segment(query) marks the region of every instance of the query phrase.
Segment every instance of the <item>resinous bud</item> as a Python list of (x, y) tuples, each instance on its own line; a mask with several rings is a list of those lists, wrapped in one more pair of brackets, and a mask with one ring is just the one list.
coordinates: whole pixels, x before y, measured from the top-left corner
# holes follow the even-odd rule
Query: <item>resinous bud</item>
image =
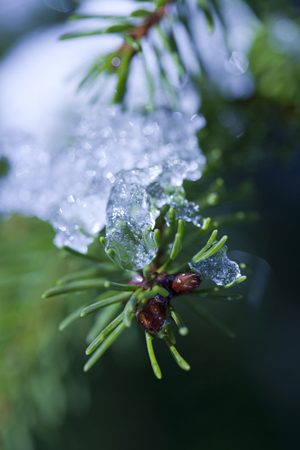
[(141, 311), (137, 314), (137, 318), (138, 322), (147, 333), (154, 334), (160, 331), (165, 323), (167, 314), (168, 305), (165, 298), (160, 295), (156, 295), (156, 296), (148, 300), (143, 307)]
[(200, 276), (194, 273), (183, 273), (176, 275), (172, 283), (172, 289), (175, 293), (180, 294), (188, 294), (192, 292), (197, 288), (198, 288), (201, 282), (201, 280)]

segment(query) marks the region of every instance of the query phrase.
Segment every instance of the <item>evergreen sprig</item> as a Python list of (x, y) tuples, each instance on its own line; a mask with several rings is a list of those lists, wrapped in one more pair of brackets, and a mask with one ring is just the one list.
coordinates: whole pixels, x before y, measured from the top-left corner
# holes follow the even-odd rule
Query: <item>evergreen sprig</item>
[[(128, 17), (106, 14), (98, 15), (72, 14), (68, 20), (80, 22), (83, 28), (90, 19), (101, 19), (101, 24), (107, 23), (93, 30), (66, 33), (59, 38), (62, 40), (66, 40), (84, 37), (99, 36), (110, 34), (116, 34), (123, 38), (123, 43), (117, 50), (99, 57), (92, 63), (80, 84), (79, 88), (92, 86), (102, 74), (110, 75), (116, 74), (117, 80), (113, 103), (122, 103), (125, 97), (127, 81), (132, 61), (137, 56), (142, 58), (146, 78), (148, 83), (149, 103), (153, 105), (153, 94), (154, 90), (152, 77), (150, 73), (148, 64), (143, 51), (145, 40), (151, 46), (159, 72), (159, 80), (162, 86), (168, 93), (171, 104), (176, 104), (176, 93), (163, 64), (164, 56), (168, 54), (173, 64), (173, 69), (177, 74), (178, 79), (182, 79), (185, 74), (189, 75), (191, 80), (198, 85), (204, 72), (203, 64), (195, 43), (193, 34), (190, 28), (190, 11), (185, 1), (162, 0), (158, 1), (149, 1), (146, 9), (140, 9), (140, 1), (135, 1), (136, 8)], [(186, 64), (184, 55), (180, 49), (180, 43), (174, 31), (174, 25), (182, 23), (197, 60), (198, 70), (193, 70)], [(213, 31), (214, 27), (213, 10), (220, 18), (221, 14), (216, 2), (207, 0), (195, 0), (195, 5), (204, 13), (209, 31)], [(150, 29), (155, 35), (156, 39), (149, 39)]]
[[(240, 276), (233, 282), (214, 288), (198, 286), (203, 281), (198, 274), (190, 269), (188, 262), (196, 264), (214, 257), (223, 248), (227, 235), (216, 241), (219, 226), (234, 223), (246, 223), (256, 219), (256, 214), (240, 212), (219, 216), (210, 215), (201, 219), (201, 226), (189, 228), (188, 236), (184, 237), (186, 224), (183, 219), (176, 220), (175, 211), (170, 207), (168, 214), (169, 227), (160, 216), (157, 221), (157, 228), (153, 231), (158, 250), (156, 256), (150, 265), (135, 273), (123, 271), (118, 266), (118, 258), (113, 249), (106, 249), (109, 262), (105, 263), (95, 253), (83, 255), (65, 246), (64, 251), (93, 261), (94, 267), (65, 277), (58, 281), (57, 285), (44, 293), (43, 298), (76, 292), (87, 291), (97, 292), (97, 296), (92, 303), (78, 308), (60, 324), (61, 331), (75, 321), (93, 313), (101, 311), (87, 338), (89, 345), (86, 352), (90, 357), (83, 370), (89, 370), (117, 338), (123, 332), (136, 320), (145, 331), (147, 348), (153, 370), (157, 378), (161, 378), (161, 372), (155, 357), (152, 342), (155, 337), (164, 340), (175, 360), (182, 369), (189, 370), (189, 366), (176, 350), (172, 324), (176, 323), (180, 336), (186, 336), (188, 329), (174, 307), (173, 300), (179, 297), (203, 319), (230, 337), (236, 335), (198, 303), (203, 298), (220, 301), (241, 299), (241, 295), (215, 295), (220, 290), (227, 289), (245, 280), (246, 276)], [(186, 75), (197, 84), (197, 90), (201, 88), (205, 71), (190, 28), (190, 8), (185, 0), (177, 1), (157, 0), (148, 2), (148, 6), (141, 9), (139, 2), (135, 1), (136, 7), (128, 17), (104, 15), (90, 15), (74, 14), (69, 17), (69, 21), (79, 21), (83, 24), (90, 19), (102, 19), (101, 23), (105, 25), (93, 30), (64, 34), (62, 40), (109, 34), (116, 34), (122, 37), (123, 43), (117, 50), (98, 58), (92, 65), (79, 86), (92, 86), (102, 74), (115, 75), (117, 79), (113, 103), (122, 103), (126, 93), (128, 76), (133, 59), (139, 56), (143, 60), (146, 78), (148, 82), (150, 102), (153, 106), (154, 85), (144, 53), (145, 40), (151, 45), (159, 71), (159, 81), (169, 95), (172, 105), (176, 104), (177, 95), (163, 64), (164, 57), (168, 55), (180, 80)], [(193, 199), (201, 211), (209, 210), (222, 203), (247, 197), (251, 191), (251, 186), (247, 183), (229, 193), (221, 178), (216, 178), (198, 197)], [(179, 23), (184, 29), (191, 48), (196, 56), (198, 68), (192, 71), (186, 63), (174, 30)], [(206, 18), (208, 28), (212, 33), (214, 25), (214, 12), (222, 23), (222, 16), (216, 1), (194, 0), (197, 7), (202, 10)], [(214, 164), (218, 159), (218, 149), (215, 149), (213, 162), (209, 160), (203, 174), (210, 176), (220, 169)], [(100, 243), (106, 248), (106, 238), (101, 234)], [(196, 253), (190, 254), (194, 248), (199, 249)]]
[[(63, 294), (88, 290), (98, 292), (98, 297), (89, 305), (82, 305), (61, 322), (59, 329), (63, 330), (74, 322), (98, 311), (103, 310), (90, 332), (88, 338), (89, 345), (86, 350), (86, 355), (91, 355), (84, 367), (85, 371), (89, 370), (114, 342), (131, 324), (133, 319), (144, 329), (146, 336), (146, 343), (151, 364), (154, 373), (157, 378), (161, 379), (161, 371), (155, 357), (152, 340), (156, 337), (164, 340), (176, 362), (184, 370), (189, 370), (190, 366), (180, 355), (175, 347), (176, 340), (172, 328), (172, 324), (176, 324), (180, 335), (184, 336), (188, 333), (188, 329), (174, 307), (173, 300), (179, 298), (205, 321), (229, 337), (234, 338), (236, 334), (200, 304), (202, 298), (221, 301), (232, 300), (238, 300), (243, 297), (237, 294), (225, 295), (215, 295), (218, 291), (230, 288), (245, 280), (245, 276), (238, 277), (234, 282), (212, 288), (202, 288), (202, 281), (199, 275), (189, 269), (186, 261), (176, 266), (174, 262), (180, 255), (183, 249), (185, 254), (195, 248), (195, 241), (197, 246), (202, 242), (200, 250), (188, 259), (195, 263), (211, 257), (222, 248), (228, 236), (225, 236), (216, 243), (218, 230), (214, 229), (208, 239), (203, 242), (204, 235), (209, 232), (216, 222), (221, 223), (222, 218), (215, 219), (207, 217), (203, 218), (200, 229), (193, 226), (189, 229), (189, 248), (184, 247), (184, 232), (187, 224), (181, 219), (174, 221), (172, 233), (162, 219), (158, 220), (159, 232), (164, 238), (155, 258), (149, 266), (145, 266), (143, 270), (136, 272), (123, 271), (112, 263), (96, 263), (94, 254), (83, 255), (70, 249), (70, 255), (86, 258), (91, 256), (92, 268), (69, 275), (58, 281), (56, 286), (44, 292), (43, 299)], [(107, 275), (127, 279), (127, 283), (119, 283), (102, 277), (101, 269)], [(239, 221), (242, 217), (247, 224), (247, 215), (239, 213)], [(230, 222), (229, 217), (223, 217), (225, 224)], [(232, 214), (231, 219), (234, 223), (236, 219), (236, 214)], [(175, 284), (178, 280), (180, 288)]]

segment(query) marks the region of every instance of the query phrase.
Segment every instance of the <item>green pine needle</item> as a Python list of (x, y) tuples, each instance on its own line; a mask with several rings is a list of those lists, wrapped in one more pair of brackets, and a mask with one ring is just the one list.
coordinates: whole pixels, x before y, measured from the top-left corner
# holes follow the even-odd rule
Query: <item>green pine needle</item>
[(166, 262), (156, 271), (159, 272), (163, 272), (167, 270), (171, 264), (177, 257), (182, 249), (182, 242), (184, 234), (185, 227), (186, 225), (184, 220), (180, 219), (178, 222), (178, 230), (175, 236), (172, 246), (170, 255)]
[(100, 309), (100, 310), (96, 316), (95, 321), (93, 325), (89, 331), (86, 337), (86, 342), (89, 344), (93, 341), (102, 330), (114, 319), (121, 308), (122, 304), (120, 302), (109, 305), (103, 309)]
[(59, 325), (59, 331), (62, 331), (70, 325), (75, 321), (81, 318), (81, 311), (84, 309), (85, 305), (81, 305), (81, 306), (65, 318)]
[(98, 276), (114, 272), (116, 272), (120, 271), (120, 268), (119, 268), (113, 264), (109, 263), (102, 263), (104, 264), (99, 264), (95, 267), (90, 268), (82, 271), (67, 275), (57, 281), (57, 285), (63, 285), (76, 281), (87, 279), (92, 279), (98, 277)]
[(179, 330), (180, 335), (184, 336), (188, 334), (189, 330), (188, 329), (185, 325), (179, 314), (175, 311), (171, 304), (169, 308), (171, 312), (171, 315)]
[(106, 288), (105, 283), (107, 283), (107, 280), (99, 278), (94, 279), (86, 280), (74, 282), (67, 284), (53, 287), (43, 293), (42, 298), (47, 298), (67, 293), (74, 292), (79, 292), (91, 289), (95, 289)]
[(236, 280), (223, 286), (218, 286), (213, 288), (207, 289), (202, 289), (196, 290), (192, 293), (203, 293), (218, 292), (218, 291), (230, 288), (246, 280), (247, 278), (247, 276), (239, 276)]
[(188, 363), (183, 359), (174, 346), (172, 342), (169, 338), (170, 337), (165, 337), (164, 340), (166, 343), (170, 351), (176, 362), (182, 370), (189, 371), (190, 369), (190, 367)]
[(157, 362), (154, 351), (152, 342), (153, 338), (147, 333), (145, 333), (146, 341), (147, 348), (149, 357), (153, 371), (155, 375), (159, 380), (160, 378), (161, 380), (162, 376), (161, 370)]
[(124, 309), (123, 321), (125, 326), (128, 327), (132, 326), (131, 325), (131, 316), (135, 308), (138, 298), (139, 293), (143, 291), (142, 289), (138, 289), (138, 290), (134, 292), (126, 304), (125, 308)]
[(120, 325), (123, 320), (123, 312), (118, 316), (100, 333), (87, 348), (86, 350), (86, 354), (88, 355), (94, 351), (114, 330)]
[(114, 342), (124, 330), (126, 328), (124, 324), (122, 322), (107, 338), (102, 344), (96, 351), (93, 355), (87, 362), (84, 367), (84, 372), (88, 371), (96, 362)]
[(83, 317), (96, 311), (107, 306), (120, 302), (128, 298), (128, 293), (121, 293), (105, 299), (103, 299), (99, 300), (99, 301), (92, 304), (83, 309), (81, 313), (81, 317)]

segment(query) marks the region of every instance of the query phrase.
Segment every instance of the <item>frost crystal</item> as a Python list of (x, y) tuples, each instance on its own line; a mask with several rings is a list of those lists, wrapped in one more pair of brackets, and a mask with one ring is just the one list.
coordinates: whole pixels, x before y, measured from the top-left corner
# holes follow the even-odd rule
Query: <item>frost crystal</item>
[(223, 245), (216, 253), (209, 257), (197, 263), (189, 263), (190, 268), (197, 273), (199, 273), (203, 278), (214, 281), (217, 285), (222, 286), (233, 282), (241, 276), (241, 273), (238, 264), (230, 260), (227, 256), (227, 247)]
[[(19, 133), (7, 133), (0, 143), (0, 155), (8, 159), (10, 166), (9, 174), (0, 180), (0, 212), (7, 215), (16, 212), (29, 216), (36, 216), (51, 223), (56, 232), (55, 243), (58, 247), (66, 245), (85, 253), (88, 246), (106, 223), (106, 208), (112, 187), (114, 187), (107, 212), (111, 243), (113, 241), (112, 230), (120, 228), (113, 223), (115, 219), (119, 225), (122, 216), (134, 228), (140, 222), (143, 230), (149, 227), (153, 228), (157, 208), (173, 199), (175, 191), (181, 188), (183, 179), (196, 180), (200, 178), (205, 159), (199, 148), (196, 133), (203, 121), (199, 120), (199, 116), (189, 116), (162, 110), (146, 115), (124, 112), (117, 107), (91, 111), (73, 124), (72, 129), (66, 132), (70, 137), (67, 144), (59, 146), (37, 141), (33, 138)], [(136, 169), (135, 179), (126, 179), (127, 199), (131, 198), (132, 205), (117, 200), (122, 188), (122, 172)], [(153, 244), (151, 236), (145, 234), (142, 241), (152, 248)], [(133, 192), (135, 183), (137, 187), (137, 192)], [(117, 245), (123, 246), (122, 239)], [(153, 170), (157, 172), (156, 176), (152, 175)], [(111, 205), (115, 200), (117, 207)]]

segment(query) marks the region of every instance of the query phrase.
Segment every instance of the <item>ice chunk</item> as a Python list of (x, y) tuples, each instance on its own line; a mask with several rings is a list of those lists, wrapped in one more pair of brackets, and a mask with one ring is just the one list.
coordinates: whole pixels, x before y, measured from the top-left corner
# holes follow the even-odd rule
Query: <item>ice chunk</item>
[[(200, 221), (202, 217), (199, 212), (199, 206), (194, 203), (189, 201), (185, 199), (180, 199), (178, 203), (172, 202), (170, 205), (170, 209), (173, 209), (175, 213), (175, 220), (183, 219), (187, 222), (192, 222), (195, 226), (200, 227), (201, 223)], [(170, 210), (169, 210), (165, 217), (166, 222), (169, 227), (170, 225)]]
[[(198, 225), (199, 214), (197, 206), (184, 200), (184, 191), (182, 185), (184, 178), (188, 176), (190, 166), (184, 162), (175, 161), (173, 164), (169, 162), (163, 165), (159, 165), (146, 169), (136, 169), (128, 171), (122, 171), (117, 174), (115, 182), (111, 192), (107, 207), (107, 217), (106, 234), (107, 240), (106, 251), (112, 250), (115, 261), (123, 268), (129, 270), (139, 270), (152, 261), (156, 255), (157, 249), (153, 231), (156, 219), (160, 213), (159, 208), (166, 204), (174, 204), (178, 206), (177, 210), (179, 218), (181, 213), (189, 221), (195, 221)], [(181, 204), (175, 204), (174, 199)]]
[[(238, 264), (230, 260), (227, 256), (227, 247), (223, 245), (216, 253), (209, 257), (197, 263), (189, 263), (190, 268), (195, 272), (201, 275), (203, 278), (214, 281), (217, 285), (222, 286), (233, 282), (239, 278), (241, 274)], [(211, 245), (213, 245), (217, 242), (215, 242)]]
[[(37, 140), (33, 137), (16, 132), (3, 132), (0, 143), (0, 155), (8, 159), (10, 167), (8, 175), (0, 179), (0, 213), (9, 214), (16, 212), (29, 216), (36, 216), (51, 223), (57, 234), (54, 242), (58, 246), (67, 245), (81, 252), (85, 252), (93, 239), (105, 225), (105, 212), (111, 189), (117, 182), (117, 173), (124, 170), (157, 168), (157, 175), (142, 182), (136, 179), (131, 184), (137, 183), (146, 191), (145, 198), (146, 203), (148, 194), (154, 201), (157, 208), (171, 200), (175, 189), (181, 189), (183, 179), (195, 180), (199, 179), (205, 162), (205, 158), (198, 146), (196, 133), (201, 125), (195, 118), (182, 114), (178, 117), (168, 110), (159, 110), (147, 115), (123, 111), (116, 106), (82, 113), (78, 119), (74, 119), (69, 128), (67, 122), (64, 143), (57, 145)], [(144, 228), (142, 215), (135, 211), (136, 222), (141, 221)], [(148, 246), (148, 237), (152, 246), (151, 235), (142, 237)], [(161, 176), (156, 187), (158, 172)], [(149, 220), (151, 229), (153, 219)]]
[(162, 170), (160, 166), (149, 169), (140, 169), (128, 171), (122, 171), (118, 173), (107, 205), (107, 218), (106, 233), (107, 241), (106, 250), (113, 250), (115, 261), (123, 268), (129, 270), (133, 269), (137, 270), (142, 268), (154, 259), (157, 251), (157, 247), (154, 239), (152, 230), (155, 224), (155, 220), (159, 212), (146, 189), (147, 185), (151, 183)]

